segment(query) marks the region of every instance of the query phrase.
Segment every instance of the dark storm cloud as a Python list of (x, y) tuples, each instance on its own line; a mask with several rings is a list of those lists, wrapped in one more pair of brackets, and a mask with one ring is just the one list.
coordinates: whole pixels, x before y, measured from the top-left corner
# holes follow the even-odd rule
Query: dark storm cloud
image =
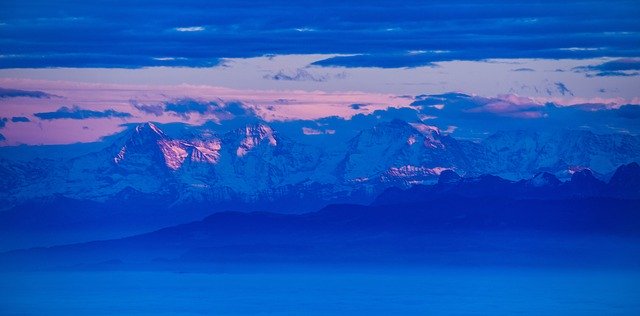
[(34, 117), (35, 116), (42, 120), (70, 119), (79, 120), (97, 118), (128, 118), (133, 116), (129, 113), (116, 111), (111, 109), (100, 111), (90, 110), (81, 108), (77, 106), (69, 107), (64, 106), (53, 112), (46, 112), (34, 113)]
[[(517, 3), (513, 1), (497, 0), (479, 3), (466, 0), (436, 1), (406, 1), (399, 5), (397, 1), (306, 1), (260, 0), (251, 2), (190, 0), (171, 3), (167, 1), (105, 2), (67, 1), (63, 2), (35, 1), (7, 1), (0, 12), (0, 55), (0, 67), (112, 67), (177, 66), (204, 67), (218, 64), (221, 58), (261, 56), (271, 54), (337, 53), (359, 55), (323, 61), (318, 65), (356, 67), (415, 67), (445, 60), (478, 60), (490, 58), (546, 58), (639, 57), (640, 24), (637, 18), (640, 14), (640, 8), (635, 1), (615, 0), (610, 1), (570, 0), (561, 5), (549, 0)], [(407, 54), (407, 52), (428, 52), (424, 54)]]

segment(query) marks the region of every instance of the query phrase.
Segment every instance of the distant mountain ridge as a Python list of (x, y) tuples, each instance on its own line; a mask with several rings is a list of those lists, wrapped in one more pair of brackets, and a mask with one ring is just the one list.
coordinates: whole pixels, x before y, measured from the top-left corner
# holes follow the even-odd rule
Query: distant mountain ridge
[[(333, 265), (370, 264), (397, 264), (415, 266), (435, 265), (449, 267), (459, 265), (539, 267), (559, 266), (572, 268), (601, 266), (636, 267), (640, 259), (639, 245), (640, 199), (594, 198), (579, 198), (550, 200), (530, 199), (517, 200), (503, 196), (499, 197), (473, 197), (439, 198), (426, 202), (419, 199), (404, 200), (399, 204), (360, 205), (346, 204), (330, 205), (316, 212), (301, 214), (280, 214), (265, 212), (219, 212), (200, 220), (129, 237), (51, 247), (0, 252), (0, 266), (7, 270), (65, 270), (140, 269), (183, 271), (216, 271), (221, 268), (270, 263), (281, 269), (289, 264)], [(585, 244), (585, 239), (599, 241)]]
[(506, 197), (516, 200), (534, 199), (539, 200), (560, 200), (584, 198), (603, 198), (640, 199), (640, 165), (635, 162), (620, 166), (608, 183), (595, 178), (591, 171), (586, 169), (575, 172), (568, 181), (562, 182), (555, 176), (547, 172), (538, 173), (533, 178), (517, 181), (512, 181), (490, 175), (483, 175), (478, 177), (464, 178), (450, 170), (443, 171), (437, 184), (430, 185), (420, 185), (404, 190), (396, 188), (388, 189), (376, 198), (372, 205), (382, 205), (426, 202), (437, 199), (454, 199), (458, 197), (471, 198)]
[[(80, 200), (111, 201), (123, 191), (131, 190), (169, 200), (172, 206), (204, 204), (211, 206), (248, 205), (277, 206), (282, 210), (297, 211), (312, 210), (332, 202), (366, 203), (389, 187), (407, 188), (415, 185), (436, 183), (443, 171), (452, 170), (468, 179), (490, 174), (513, 180), (529, 178), (544, 171), (561, 179), (568, 179), (578, 171), (588, 169), (597, 178), (606, 180), (621, 165), (640, 160), (640, 141), (638, 137), (626, 134), (597, 135), (587, 131), (563, 131), (555, 135), (521, 131), (499, 132), (479, 142), (457, 139), (425, 124), (393, 120), (360, 131), (345, 144), (332, 143), (330, 135), (321, 146), (286, 137), (265, 123), (258, 122), (223, 133), (195, 129), (178, 137), (170, 137), (155, 123), (142, 124), (111, 138), (111, 144), (98, 151), (69, 159), (41, 158), (26, 162), (3, 157), (0, 162), (2, 208), (7, 209), (30, 200), (58, 195)], [(577, 186), (561, 186), (563, 190), (577, 190)], [(627, 190), (620, 183), (614, 190)], [(543, 177), (532, 180), (535, 186)], [(597, 191), (595, 182), (589, 185)]]
[[(147, 193), (128, 187), (103, 202), (70, 198), (59, 195), (51, 197), (35, 198), (0, 213), (0, 251), (11, 249), (120, 237), (139, 233), (200, 219), (213, 213), (229, 210), (257, 210), (275, 213), (286, 213), (288, 209), (297, 206), (300, 211), (312, 205), (321, 205), (324, 201), (317, 199), (317, 194), (305, 195), (305, 192), (320, 191), (327, 188), (310, 186), (288, 197), (282, 193), (282, 200), (270, 202), (258, 196), (259, 205), (249, 202), (241, 204), (242, 199), (230, 191), (223, 192), (231, 197), (226, 204), (213, 200), (198, 199), (175, 201), (171, 195)], [(506, 211), (515, 203), (521, 207), (529, 204), (529, 212), (535, 212), (535, 205), (542, 207), (557, 207), (579, 214), (584, 205), (597, 208), (600, 216), (606, 216), (604, 210), (614, 209), (620, 205), (636, 205), (640, 199), (640, 165), (634, 162), (619, 167), (607, 183), (594, 177), (590, 170), (586, 169), (575, 172), (570, 180), (562, 182), (553, 174), (542, 172), (529, 179), (514, 181), (491, 175), (483, 175), (475, 177), (463, 177), (450, 170), (442, 171), (436, 184), (416, 185), (406, 189), (395, 187), (389, 188), (375, 198), (369, 208), (396, 209), (433, 208), (436, 204), (445, 214), (449, 206), (456, 205), (456, 210), (472, 213), (480, 206), (470, 202), (466, 205), (460, 201), (480, 201), (484, 210), (493, 211), (491, 204)], [(520, 209), (514, 209), (512, 213), (504, 214), (518, 217)], [(598, 201), (599, 205), (589, 205), (589, 200)], [(583, 206), (572, 205), (576, 200)]]

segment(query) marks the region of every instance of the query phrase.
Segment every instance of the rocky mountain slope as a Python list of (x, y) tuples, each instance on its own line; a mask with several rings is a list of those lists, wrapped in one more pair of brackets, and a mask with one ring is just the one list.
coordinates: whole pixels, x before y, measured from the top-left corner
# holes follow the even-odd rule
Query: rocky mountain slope
[(451, 170), (468, 178), (488, 174), (497, 175), (510, 180), (529, 178), (541, 172), (547, 172), (563, 180), (582, 170), (589, 170), (597, 179), (607, 180), (619, 165), (640, 160), (640, 141), (638, 137), (626, 134), (599, 135), (586, 131), (564, 131), (554, 134), (519, 131), (500, 132), (478, 142), (457, 139), (425, 124), (395, 120), (381, 123), (359, 132), (345, 144), (337, 144), (329, 135), (321, 145), (288, 138), (264, 123), (257, 123), (223, 133), (196, 129), (179, 137), (169, 137), (157, 124), (147, 123), (132, 128), (111, 139), (103, 149), (69, 159), (45, 157), (23, 162), (4, 154), (0, 162), (2, 208), (7, 209), (34, 199), (56, 196), (102, 202), (129, 196), (121, 192), (130, 192), (161, 197), (174, 206), (205, 203), (227, 209), (229, 205), (250, 205), (277, 206), (281, 209), (311, 210), (330, 202), (366, 202), (389, 187), (407, 188), (413, 185), (435, 183), (442, 171)]

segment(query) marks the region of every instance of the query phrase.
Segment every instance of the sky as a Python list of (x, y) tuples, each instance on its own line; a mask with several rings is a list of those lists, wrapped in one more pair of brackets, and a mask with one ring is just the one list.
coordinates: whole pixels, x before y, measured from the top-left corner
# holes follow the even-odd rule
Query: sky
[(544, 130), (553, 128), (588, 129), (601, 133), (618, 132), (637, 134), (640, 128), (640, 4), (636, 1), (485, 1), (295, 1), (134, 1), (126, 3), (111, 1), (6, 1), (0, 3), (0, 146), (93, 142), (124, 129), (129, 124), (150, 121), (162, 123), (180, 122), (196, 126), (211, 122), (222, 125), (236, 118), (258, 119), (270, 122), (312, 122), (305, 131), (317, 130), (317, 123), (332, 117), (347, 121), (364, 117), (416, 119), (459, 137), (477, 138), (500, 129), (531, 128)]

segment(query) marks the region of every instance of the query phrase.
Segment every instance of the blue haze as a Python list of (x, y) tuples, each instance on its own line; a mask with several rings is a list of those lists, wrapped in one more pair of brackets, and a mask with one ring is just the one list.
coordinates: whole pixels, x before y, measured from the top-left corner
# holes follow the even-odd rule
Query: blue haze
[(202, 315), (373, 315), (602, 315), (638, 315), (640, 311), (640, 275), (639, 271), (532, 269), (488, 269), (449, 269), (385, 270), (357, 272), (323, 270), (267, 273), (229, 273), (217, 274), (154, 272), (51, 272), (3, 274), (0, 287), (0, 313), (7, 315)]

